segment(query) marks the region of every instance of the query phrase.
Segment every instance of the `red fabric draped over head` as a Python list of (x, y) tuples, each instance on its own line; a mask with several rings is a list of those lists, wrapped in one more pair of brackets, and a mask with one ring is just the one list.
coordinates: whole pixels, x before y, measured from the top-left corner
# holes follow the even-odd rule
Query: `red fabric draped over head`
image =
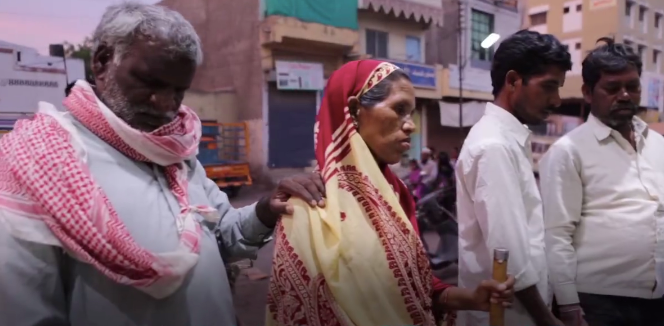
[[(333, 141), (333, 133), (342, 126), (344, 122), (350, 118), (346, 109), (349, 97), (358, 96), (365, 87), (367, 81), (382, 62), (377, 60), (360, 60), (347, 63), (332, 74), (325, 89), (324, 96), (317, 118), (317, 128), (315, 138), (316, 147), (315, 151), (319, 170), (323, 172), (328, 159), (325, 154), (328, 147)], [(410, 217), (415, 216), (415, 204), (407, 188), (392, 172), (388, 166), (380, 167), (387, 180), (399, 194), (401, 204), (406, 214)], [(351, 144), (346, 144), (349, 151)], [(413, 224), (417, 232), (417, 224)]]
[(316, 157), (319, 169), (323, 170), (326, 162), (325, 153), (328, 146), (332, 143), (333, 133), (339, 128), (347, 118), (345, 109), (347, 105), (349, 97), (358, 95), (363, 88), (367, 80), (382, 61), (374, 60), (360, 60), (347, 63), (331, 75), (328, 81), (317, 119), (318, 128), (316, 136)]
[[(346, 121), (351, 119), (348, 112), (347, 107), (349, 97), (360, 95), (361, 90), (365, 90), (365, 85), (374, 72), (382, 62), (377, 60), (359, 60), (346, 63), (331, 75), (324, 92), (324, 97), (317, 118), (315, 130), (316, 157), (319, 170), (324, 171), (327, 164), (326, 152), (333, 143), (333, 135)], [(388, 166), (382, 166), (381, 169), (386, 179), (398, 193), (401, 206), (409, 218), (416, 233), (419, 233), (416, 217), (416, 209), (414, 200), (405, 184), (396, 177)], [(433, 287), (434, 292), (441, 291), (449, 286), (434, 278)], [(351, 150), (348, 143), (346, 150)], [(375, 85), (366, 85), (369, 88)]]

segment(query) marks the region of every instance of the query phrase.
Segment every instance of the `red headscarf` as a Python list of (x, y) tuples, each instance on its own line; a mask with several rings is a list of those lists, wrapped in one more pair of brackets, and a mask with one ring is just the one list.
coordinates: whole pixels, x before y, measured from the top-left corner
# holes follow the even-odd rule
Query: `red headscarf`
[[(316, 148), (316, 157), (320, 171), (324, 171), (328, 159), (325, 154), (328, 147), (332, 142), (334, 133), (340, 128), (345, 121), (351, 119), (345, 111), (349, 97), (358, 95), (366, 87), (371, 87), (375, 85), (365, 85), (366, 80), (382, 62), (377, 60), (359, 60), (347, 63), (331, 75), (325, 90), (326, 95), (323, 100), (317, 117), (315, 138)], [(413, 197), (406, 186), (391, 170), (388, 165), (380, 168), (386, 179), (398, 194), (401, 206), (411, 222), (416, 233), (419, 233), (416, 215), (416, 207)], [(433, 282), (434, 293), (438, 293), (451, 286), (434, 277)], [(350, 144), (346, 142), (340, 142), (346, 144), (342, 152), (350, 151)]]

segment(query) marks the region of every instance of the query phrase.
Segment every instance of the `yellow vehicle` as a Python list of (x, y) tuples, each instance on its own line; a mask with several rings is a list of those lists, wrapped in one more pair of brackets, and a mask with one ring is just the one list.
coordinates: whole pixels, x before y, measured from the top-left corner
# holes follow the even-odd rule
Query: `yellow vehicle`
[(205, 169), (207, 177), (216, 182), (220, 189), (227, 193), (228, 197), (235, 197), (239, 192), (242, 186), (248, 186), (252, 184), (249, 165), (247, 159), (247, 155), (249, 151), (249, 131), (246, 123), (218, 123), (215, 121), (202, 121), (202, 136), (199, 148), (199, 153), (197, 157)]

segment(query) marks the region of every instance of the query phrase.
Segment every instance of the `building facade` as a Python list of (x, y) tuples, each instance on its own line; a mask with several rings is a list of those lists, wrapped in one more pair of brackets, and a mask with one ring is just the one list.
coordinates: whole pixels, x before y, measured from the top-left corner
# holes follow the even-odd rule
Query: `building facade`
[[(389, 60), (405, 69), (410, 75), (416, 87), (419, 107), (440, 98), (439, 74), (435, 66), (424, 64), (425, 43), (424, 34), (429, 25), (442, 25), (442, 2), (438, 0), (366, 0), (306, 1), (284, 0), (165, 0), (160, 3), (178, 11), (191, 22), (201, 37), (204, 53), (204, 62), (198, 71), (190, 91), (185, 96), (184, 103), (196, 110), (203, 119), (212, 119), (223, 122), (245, 121), (249, 124), (251, 138), (249, 159), (254, 177), (264, 181), (279, 179), (283, 174), (310, 167), (314, 158), (313, 125), (329, 75), (347, 61), (371, 57)], [(420, 117), (416, 115), (417, 124), (421, 125)], [(416, 135), (415, 142), (421, 143)]]
[[(444, 16), (445, 23), (443, 27), (431, 28), (426, 34), (427, 53), (426, 62), (430, 64), (438, 64), (443, 66), (441, 81), (441, 99), (436, 108), (427, 111), (426, 139), (428, 144), (436, 149), (452, 153), (459, 148), (469, 129), (483, 115), (486, 102), (493, 100), (490, 69), (494, 51), (500, 45), (500, 40), (518, 31), (522, 25), (522, 15), (516, 1), (500, 0), (464, 0), (448, 1), (442, 0), (445, 5)], [(494, 45), (486, 49), (480, 46), (483, 40), (494, 32), (501, 37)]]
[(250, 142), (249, 161), (254, 179), (260, 182), (279, 178), (278, 170), (309, 167), (313, 158), (313, 124), (325, 82), (329, 74), (345, 62), (359, 43), (357, 27), (357, 0), (320, 1), (246, 0), (163, 0), (161, 4), (176, 10), (191, 22), (202, 40), (205, 61), (197, 72), (193, 83), (183, 102), (197, 111), (202, 118), (226, 122), (245, 121), (249, 126)]
[(441, 0), (360, 0), (358, 12), (359, 36), (359, 57), (386, 60), (404, 69), (409, 75), (416, 91), (416, 109), (412, 117), (417, 128), (411, 136), (411, 149), (409, 153), (410, 158), (419, 158), (422, 148), (427, 146), (425, 135), (427, 123), (426, 119), (428, 111), (437, 107), (443, 85), (442, 78), (442, 66), (436, 65), (429, 65), (425, 63), (426, 44), (425, 40), (426, 32), (430, 27), (443, 27), (443, 9)]

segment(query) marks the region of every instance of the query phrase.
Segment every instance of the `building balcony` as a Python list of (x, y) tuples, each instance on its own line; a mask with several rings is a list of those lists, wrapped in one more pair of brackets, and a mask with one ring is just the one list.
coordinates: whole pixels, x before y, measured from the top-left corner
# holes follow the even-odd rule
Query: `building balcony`
[(261, 25), (260, 41), (263, 46), (269, 47), (290, 46), (295, 47), (311, 45), (312, 42), (319, 47), (327, 48), (343, 52), (351, 52), (359, 43), (359, 36), (357, 30), (346, 28), (335, 27), (314, 22), (304, 22), (294, 17), (276, 16), (272, 15), (265, 18)]
[(390, 13), (396, 17), (403, 17), (420, 22), (442, 26), (444, 13), (443, 10), (442, 1), (438, 0), (358, 0), (358, 7), (361, 9), (369, 9), (377, 12)]

